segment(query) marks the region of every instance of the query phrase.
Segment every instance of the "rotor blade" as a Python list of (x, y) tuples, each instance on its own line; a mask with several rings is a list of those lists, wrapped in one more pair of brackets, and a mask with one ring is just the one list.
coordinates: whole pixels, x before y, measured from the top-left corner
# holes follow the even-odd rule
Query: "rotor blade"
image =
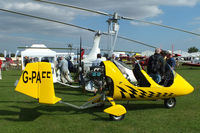
[(63, 6), (67, 7), (81, 10), (90, 12), (102, 15), (108, 16), (112, 16), (114, 15), (103, 12), (89, 9), (80, 7), (67, 4), (52, 2), (52, 1), (38, 0), (33, 0), (36, 1), (45, 3), (52, 4), (62, 6)]
[(64, 50), (75, 50), (79, 48), (60, 48), (46, 47), (18, 47), (16, 48), (23, 49), (28, 49), (26, 48), (33, 49), (51, 49)]
[[(93, 29), (86, 28), (79, 26), (63, 22), (55, 20), (45, 18), (31, 15), (22, 13), (9, 10), (1, 9), (0, 7), (0, 11), (8, 12), (11, 13), (20, 15), (34, 18), (38, 19), (52, 22), (61, 24), (70, 26), (78, 28), (89, 31), (94, 32), (98, 32), (97, 30), (93, 30)], [(130, 39), (125, 37), (119, 36), (117, 37), (123, 39), (124, 39), (129, 41), (141, 44), (145, 46), (152, 47), (152, 48), (156, 48), (156, 47), (146, 44), (142, 42)], [(106, 35), (111, 35), (109, 34), (104, 32), (101, 34)]]
[[(195, 35), (200, 36), (200, 34), (189, 31), (188, 31), (181, 29), (169, 26), (156, 23), (146, 21), (133, 18), (121, 16), (118, 17), (121, 19), (127, 20), (140, 22), (153, 25), (162, 27), (178, 31), (183, 32), (190, 34), (191, 34)], [(111, 14), (99, 11), (97, 11), (93, 10), (80, 7), (74, 6), (67, 4), (58, 3), (49, 1), (41, 0), (33, 0), (36, 1), (47, 3), (56, 5), (69, 7), (72, 8), (86, 11), (99, 14), (107, 16), (114, 16)]]
[(132, 53), (141, 53), (141, 52), (129, 51), (125, 51), (127, 50), (123, 51), (125, 50), (114, 50), (114, 52), (119, 52)]
[(87, 28), (81, 27), (76, 25), (63, 22), (51, 19), (40, 17), (27, 14), (22, 13), (9, 10), (1, 9), (0, 7), (0, 11), (8, 12), (11, 13), (25, 16), (34, 18), (43, 20), (57, 23), (70, 26), (78, 28), (89, 31), (93, 32), (97, 32), (97, 31)]
[[(120, 50), (114, 50), (114, 52), (119, 52), (132, 53), (142, 53), (140, 52), (132, 51)], [(109, 51), (111, 50), (105, 49), (101, 49), (101, 51)]]
[[(147, 44), (146, 43), (135, 40), (131, 39), (121, 36), (118, 35), (117, 37), (121, 39), (127, 40), (128, 41), (137, 43), (148, 47), (155, 48), (157, 48), (155, 46)], [(109, 35), (110, 34), (104, 32), (101, 34), (105, 35)]]
[(122, 36), (118, 36), (118, 38), (119, 38), (129, 41), (133, 42), (144, 45), (145, 46), (146, 46), (153, 48), (157, 48), (155, 46), (144, 43), (139, 41), (127, 38)]
[(125, 17), (119, 17), (122, 19), (133, 21), (141, 22), (144, 23), (158, 26), (170, 29), (183, 32), (195, 35), (200, 36), (200, 34), (192, 32), (177, 28), (169, 26), (156, 23), (146, 21), (133, 18)]

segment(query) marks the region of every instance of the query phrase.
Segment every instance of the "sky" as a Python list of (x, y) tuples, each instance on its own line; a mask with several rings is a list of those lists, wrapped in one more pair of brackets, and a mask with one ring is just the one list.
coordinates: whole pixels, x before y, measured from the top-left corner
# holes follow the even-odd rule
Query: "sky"
[[(200, 34), (200, 0), (122, 0), (54, 0), (54, 2), (64, 3), (100, 11), (112, 14), (116, 12), (121, 16), (136, 18), (142, 20), (166, 25), (182, 29)], [(19, 46), (30, 46), (33, 44), (44, 44), (48, 47), (66, 48), (68, 44), (72, 44), (73, 47), (79, 47), (80, 37), (82, 38), (82, 43), (84, 48), (91, 48), (93, 44), (94, 33), (76, 28), (64, 25), (28, 17), (13, 14), (0, 11), (0, 54), (5, 50), (15, 53), (15, 52)], [(99, 30), (103, 32), (107, 32), (107, 22), (108, 17), (96, 14), (60, 6), (56, 5), (53, 5), (32, 0), (0, 0), (0, 8), (24, 13), (56, 20), (96, 30)], [(119, 35), (146, 43), (164, 49), (171, 49), (173, 44), (174, 50), (182, 50), (187, 51), (188, 48), (194, 46), (200, 49), (200, 36), (197, 36), (186, 33), (148, 24), (140, 23), (133, 21), (123, 20), (119, 20), (120, 29), (119, 30)], [(120, 39), (117, 39), (115, 50), (142, 51), (149, 50), (153, 51), (153, 49), (139, 44)], [(109, 41), (107, 36), (102, 36), (100, 43), (100, 48), (107, 48)]]

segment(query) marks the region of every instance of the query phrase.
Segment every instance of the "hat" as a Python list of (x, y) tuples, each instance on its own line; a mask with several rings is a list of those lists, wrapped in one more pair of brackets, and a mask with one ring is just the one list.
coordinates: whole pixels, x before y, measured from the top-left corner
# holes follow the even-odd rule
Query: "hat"
[(168, 54), (172, 54), (172, 51), (168, 50), (168, 52), (167, 50)]

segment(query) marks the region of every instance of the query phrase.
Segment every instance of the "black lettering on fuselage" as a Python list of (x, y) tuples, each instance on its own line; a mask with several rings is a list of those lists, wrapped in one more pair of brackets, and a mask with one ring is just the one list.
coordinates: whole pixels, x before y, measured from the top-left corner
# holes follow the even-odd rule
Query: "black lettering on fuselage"
[(37, 78), (36, 77), (36, 72), (34, 71), (32, 71), (32, 82), (33, 84), (33, 79)]
[(41, 71), (35, 72), (37, 71), (32, 71), (31, 75), (28, 75), (28, 71), (24, 71), (22, 75), (22, 79), (24, 83), (28, 83), (29, 79), (31, 82), (32, 83), (39, 83), (37, 82), (41, 83), (42, 81), (42, 79), (49, 78), (51, 78), (51, 72), (49, 71)]
[(23, 73), (23, 78), (22, 78), (24, 83), (27, 83), (28, 81), (28, 76), (26, 76), (24, 75), (27, 74), (28, 75), (28, 73), (29, 72), (25, 71)]
[(50, 75), (48, 75), (52, 73), (51, 72), (47, 72), (47, 78), (50, 78)]
[[(36, 83), (37, 83), (39, 80), (41, 84), (41, 82), (40, 73), (38, 72)], [(43, 72), (42, 73), (43, 75)]]
[(42, 72), (42, 78), (45, 78), (45, 75), (43, 75), (47, 72), (43, 71)]

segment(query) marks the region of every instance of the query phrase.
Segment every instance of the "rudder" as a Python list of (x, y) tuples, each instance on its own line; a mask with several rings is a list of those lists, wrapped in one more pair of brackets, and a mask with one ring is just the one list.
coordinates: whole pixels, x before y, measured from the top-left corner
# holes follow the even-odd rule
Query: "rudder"
[(55, 94), (53, 81), (53, 77), (51, 68), (51, 64), (46, 62), (39, 62), (35, 63), (28, 63), (20, 78), (20, 79), (15, 89), (17, 91), (21, 93), (25, 94), (34, 98), (39, 99), (39, 103), (52, 104), (54, 104), (61, 100), (61, 98), (56, 97)]

